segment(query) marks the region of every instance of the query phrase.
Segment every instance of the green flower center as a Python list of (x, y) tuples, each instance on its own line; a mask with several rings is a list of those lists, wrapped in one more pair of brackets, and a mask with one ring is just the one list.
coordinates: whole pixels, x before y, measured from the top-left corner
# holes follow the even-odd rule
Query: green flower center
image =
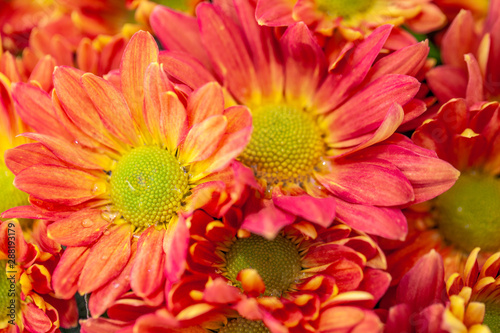
[(341, 17), (347, 19), (359, 13), (363, 13), (368, 11), (372, 6), (374, 2), (373, 0), (316, 0), (317, 6), (319, 10), (324, 12), (331, 17)]
[(500, 332), (500, 304), (495, 303), (491, 303), (489, 304), (484, 304), (486, 305), (485, 310), (485, 314), (483, 322), (483, 324), (485, 324), (490, 328), (491, 332)]
[(15, 207), (29, 204), (28, 199), (28, 194), (14, 187), (13, 182), (15, 177), (13, 173), (7, 168), (2, 160), (0, 160), (0, 189), (1, 187), (0, 196), (0, 213), (1, 213), (11, 208)]
[(258, 235), (251, 235), (250, 237), (237, 239), (233, 244), (225, 256), (226, 261), (227, 277), (235, 285), (241, 288), (241, 283), (237, 280), (237, 276), (240, 271), (244, 269), (251, 268), (256, 270), (262, 278), (266, 288), (264, 296), (280, 296), (285, 293), (290, 289), (291, 285), (297, 282), (301, 268), (301, 257), (295, 244), (290, 240), (280, 235), (270, 241)]
[(243, 318), (242, 317), (229, 321), (226, 326), (224, 326), (220, 331), (219, 329), (219, 333), (268, 333), (270, 332), (267, 328), (262, 321), (254, 321)]
[(500, 249), (500, 183), (499, 179), (490, 176), (475, 172), (463, 173), (452, 188), (435, 199), (437, 219), (439, 228), (444, 238), (456, 246), (467, 252), (471, 251), (473, 248), (478, 247), (485, 251), (495, 251)]
[(188, 179), (187, 175), (176, 158), (167, 151), (156, 146), (144, 146), (132, 150), (120, 160), (112, 174), (110, 182), (111, 186), (111, 198), (115, 206), (126, 220), (138, 227), (147, 227), (154, 224), (168, 222), (176, 214), (188, 192)]
[(20, 284), (15, 282), (15, 278), (13, 273), (7, 273), (6, 267), (7, 263), (7, 260), (1, 260), (0, 263), (0, 322), (3, 321), (15, 320), (20, 309)]
[(269, 184), (274, 184), (291, 182), (298, 183), (307, 179), (320, 161), (321, 156), (325, 154), (325, 144), (320, 130), (314, 118), (306, 112), (286, 106), (260, 107), (252, 111), (253, 123), (253, 132), (249, 143), (239, 158), (244, 164), (252, 168), (257, 178), (264, 180)]

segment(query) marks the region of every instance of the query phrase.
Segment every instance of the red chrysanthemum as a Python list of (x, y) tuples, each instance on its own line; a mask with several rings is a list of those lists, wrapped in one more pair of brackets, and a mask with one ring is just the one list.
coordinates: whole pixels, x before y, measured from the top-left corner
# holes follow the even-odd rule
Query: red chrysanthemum
[(0, 332), (17, 332), (46, 333), (59, 332), (59, 326), (67, 328), (76, 326), (78, 315), (75, 300), (64, 301), (54, 297), (51, 281), (53, 272), (60, 257), (59, 253), (53, 254), (41, 251), (37, 245), (25, 241), (21, 227), (17, 220), (7, 220), (0, 223), (0, 287), (1, 291), (0, 304), (1, 308), (0, 315)]
[[(230, 164), (248, 143), (252, 122), (245, 107), (225, 108), (221, 88), (215, 83), (207, 84), (187, 95), (177, 94), (157, 61), (158, 50), (153, 38), (143, 31), (135, 35), (125, 50), (119, 72), (108, 80), (67, 67), (57, 67), (54, 73), (54, 91), (51, 97), (42, 90), (27, 84), (17, 84), (13, 90), (16, 105), (29, 124), (53, 131), (51, 135), (28, 133), (23, 135), (39, 142), (21, 146), (6, 153), (6, 163), (16, 176), (15, 185), (30, 195), (31, 206), (17, 207), (3, 215), (53, 220), (48, 227), (49, 236), (67, 248), (54, 274), (54, 287), (57, 295), (70, 298), (78, 290), (81, 294), (91, 292), (96, 297), (112, 300), (132, 287), (135, 292), (154, 301), (164, 282), (164, 268), (174, 281), (188, 237), (184, 216), (209, 203), (214, 210), (237, 199), (237, 186), (231, 186), (235, 171)], [(124, 278), (119, 288), (109, 283), (115, 278)], [(235, 190), (226, 194), (228, 188)]]
[[(269, 27), (259, 27), (254, 17), (254, 7), (247, 1), (236, 1), (220, 4), (199, 4), (196, 19), (158, 5), (153, 13), (151, 24), (165, 47), (171, 51), (160, 54), (160, 60), (171, 77), (193, 88), (210, 81), (218, 81), (227, 89), (227, 102), (247, 105), (252, 113), (254, 129), (250, 143), (238, 159), (253, 171), (258, 184), (260, 195), (272, 200), (265, 200), (259, 226), (248, 222), (242, 227), (272, 238), (284, 224), (292, 222), (296, 213), (313, 222), (328, 224), (332, 221), (323, 217), (324, 212), (336, 210), (337, 218), (359, 230), (391, 238), (405, 238), (406, 222), (398, 207), (430, 199), (449, 188), (457, 177), (457, 172), (446, 163), (437, 159), (434, 153), (417, 147), (404, 137), (394, 133), (397, 128), (425, 111), (424, 102), (412, 99), (421, 86), (413, 76), (424, 63), (428, 48), (425, 43), (413, 45), (374, 62), (391, 31), (391, 26), (380, 27), (358, 46), (351, 50), (330, 72), (323, 52), (304, 23), (298, 23), (288, 28), (280, 40)], [(286, 222), (280, 225), (275, 224), (277, 214)], [(305, 201), (309, 209), (303, 209)]]

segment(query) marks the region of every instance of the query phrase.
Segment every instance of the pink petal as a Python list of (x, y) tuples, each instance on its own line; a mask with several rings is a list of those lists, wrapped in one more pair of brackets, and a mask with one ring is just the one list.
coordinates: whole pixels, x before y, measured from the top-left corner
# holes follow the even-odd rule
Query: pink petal
[(165, 71), (170, 76), (185, 84), (194, 90), (207, 82), (216, 81), (214, 77), (198, 60), (194, 59), (191, 55), (177, 52), (172, 52), (162, 51), (159, 55), (159, 62), (162, 64)]
[(435, 303), (440, 303), (446, 301), (446, 293), (444, 289), (445, 285), (444, 280), (444, 266), (441, 256), (433, 250), (421, 258), (415, 265), (401, 280), (397, 289), (397, 301), (401, 303), (405, 303), (409, 305), (413, 311), (420, 311), (426, 307)]
[(327, 118), (327, 120), (333, 133), (330, 135), (330, 139), (336, 141), (348, 140), (377, 129), (383, 120), (390, 107), (395, 103), (403, 105), (412, 99), (418, 91), (420, 84), (415, 78), (403, 75), (386, 75), (376, 80), (352, 97), (340, 107), (332, 112)]
[(252, 58), (244, 42), (244, 37), (239, 32), (237, 25), (232, 21), (216, 11), (215, 7), (206, 3), (202, 3), (197, 8), (197, 15), (200, 21), (200, 29), (202, 40), (218, 74), (222, 77), (230, 92), (241, 102), (249, 101), (254, 94), (260, 92)]
[(322, 198), (315, 198), (308, 195), (303, 195), (299, 196), (281, 196), (272, 198), (275, 206), (291, 214), (299, 216), (307, 220), (318, 224), (326, 228), (332, 223), (335, 217), (335, 208), (336, 204), (335, 199), (330, 197)]
[(271, 26), (288, 26), (293, 24), (294, 20), (292, 16), (293, 10), (293, 2), (286, 0), (269, 0), (265, 1), (261, 0), (257, 2), (255, 14), (256, 19), (260, 25)]
[(285, 212), (275, 206), (272, 200), (262, 199), (262, 202), (251, 202), (247, 203), (246, 211), (244, 220), (241, 226), (242, 229), (245, 229), (253, 233), (258, 234), (268, 239), (273, 239), (283, 227), (292, 223), (295, 219), (294, 215)]
[(405, 216), (402, 214), (400, 209), (384, 208), (373, 206), (353, 204), (337, 199), (337, 218), (341, 221), (355, 229), (371, 234), (376, 235), (390, 239), (404, 240), (407, 233), (407, 224)]
[(150, 23), (155, 33), (166, 50), (175, 51), (180, 51), (189, 54), (202, 63), (206, 68), (210, 67), (206, 52), (203, 46), (198, 25), (198, 20), (184, 13), (176, 11), (164, 6), (156, 6), (151, 15), (150, 19)]

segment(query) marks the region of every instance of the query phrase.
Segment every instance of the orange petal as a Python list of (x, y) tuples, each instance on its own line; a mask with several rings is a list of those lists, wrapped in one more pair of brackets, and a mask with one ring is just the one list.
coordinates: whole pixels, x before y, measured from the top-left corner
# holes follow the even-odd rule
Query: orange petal
[(188, 122), (188, 126), (190, 127), (214, 115), (222, 115), (224, 108), (224, 99), (221, 87), (215, 82), (211, 82), (202, 86), (193, 92), (189, 97), (187, 102)]
[(240, 271), (237, 276), (237, 280), (240, 281), (243, 289), (247, 294), (252, 295), (256, 297), (264, 293), (265, 291), (265, 285), (260, 275), (256, 270), (251, 268), (247, 268)]
[(123, 96), (112, 84), (105, 80), (92, 74), (84, 74), (81, 79), (83, 86), (91, 99), (100, 115), (102, 121), (108, 130), (121, 140), (129, 144), (138, 144), (138, 140), (129, 108)]
[(221, 115), (213, 116), (199, 123), (194, 125), (188, 133), (181, 149), (180, 158), (181, 163), (190, 163), (200, 161), (207, 158), (216, 150), (221, 139), (227, 127), (227, 119)]
[(142, 129), (144, 124), (143, 111), (144, 89), (144, 80), (146, 71), (151, 62), (158, 62), (158, 47), (152, 36), (148, 32), (140, 31), (133, 35), (124, 52), (120, 66), (121, 86), (123, 94), (132, 114), (134, 120)]
[(177, 95), (172, 92), (165, 92), (160, 97), (161, 104), (160, 131), (163, 136), (169, 151), (174, 152), (178, 146), (184, 139), (187, 128), (187, 114), (183, 104), (180, 101)]
[(160, 131), (161, 101), (161, 94), (168, 91), (174, 91), (173, 87), (169, 81), (166, 74), (158, 63), (151, 63), (147, 69), (146, 72), (144, 91), (145, 97), (144, 104), (145, 102), (144, 116), (146, 124), (149, 130), (153, 134), (153, 138), (158, 142), (162, 142)]
[(78, 289), (81, 294), (88, 293), (101, 287), (120, 273), (128, 262), (131, 252), (130, 245), (131, 232), (129, 224), (115, 226), (109, 229), (109, 234), (103, 235), (91, 249), (86, 263), (83, 269), (78, 282)]
[(90, 209), (78, 211), (67, 218), (59, 220), (48, 226), (48, 233), (50, 238), (55, 240), (59, 243), (66, 246), (88, 246), (97, 240), (103, 233), (110, 222), (102, 218), (101, 213), (103, 212), (98, 209)]
[(56, 296), (60, 298), (67, 299), (74, 297), (77, 290), (77, 281), (84, 266), (90, 251), (87, 247), (68, 247), (64, 252), (52, 276), (53, 282), (53, 286)]
[(166, 229), (156, 230), (155, 226), (151, 226), (142, 233), (138, 242), (137, 254), (133, 268), (131, 278), (131, 284), (132, 288), (137, 295), (143, 297), (147, 297), (157, 291), (164, 283), (164, 275), (165, 255), (163, 251), (163, 241)]
[(86, 172), (75, 169), (49, 165), (35, 165), (24, 170), (17, 175), (14, 181), (14, 185), (21, 190), (30, 194), (39, 199), (70, 206), (79, 204), (98, 196), (106, 191), (106, 185), (96, 177)]

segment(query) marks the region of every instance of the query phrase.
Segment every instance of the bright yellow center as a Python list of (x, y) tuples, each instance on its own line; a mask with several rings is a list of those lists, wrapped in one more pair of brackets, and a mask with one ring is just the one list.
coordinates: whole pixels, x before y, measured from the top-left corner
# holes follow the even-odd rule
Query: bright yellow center
[(341, 17), (347, 19), (359, 13), (363, 13), (367, 11), (372, 7), (374, 0), (316, 0), (317, 5), (318, 9), (329, 15), (331, 17)]
[(114, 205), (126, 220), (138, 227), (147, 227), (151, 225), (169, 221), (178, 211), (188, 191), (188, 177), (176, 158), (167, 151), (156, 146), (144, 146), (132, 150), (120, 160), (111, 177), (111, 198)]
[(28, 194), (19, 190), (14, 187), (13, 183), (15, 176), (7, 168), (2, 160), (0, 160), (0, 213), (1, 213), (11, 208), (15, 207), (29, 204), (28, 199)]
[(467, 252), (471, 251), (473, 248), (478, 247), (485, 251), (496, 251), (500, 249), (500, 180), (494, 177), (476, 172), (462, 173), (458, 180), (452, 188), (435, 199), (436, 213), (439, 229), (446, 240), (458, 247)]
[(8, 273), (6, 269), (7, 260), (1, 260), (0, 263), (0, 322), (7, 320), (8, 321), (17, 319), (17, 314), (20, 310), (20, 284), (16, 282), (15, 278), (13, 273)]
[(487, 303), (485, 307), (485, 314), (483, 322), (485, 324), (490, 328), (491, 332), (500, 332), (500, 304), (496, 303)]
[(219, 330), (219, 333), (268, 333), (270, 332), (267, 328), (262, 321), (254, 321), (239, 317), (240, 318), (234, 319), (229, 321), (226, 326)]
[(298, 276), (301, 269), (301, 258), (296, 246), (288, 239), (282, 236), (278, 235), (274, 240), (270, 241), (258, 235), (252, 235), (247, 238), (241, 238), (235, 241), (225, 256), (226, 262), (227, 276), (236, 286), (241, 287), (241, 285), (237, 278), (238, 273), (243, 269), (252, 268), (256, 270), (262, 278), (266, 288), (264, 295), (269, 296), (280, 296), (289, 290), (291, 285), (297, 282)]
[(319, 162), (321, 157), (325, 152), (325, 146), (321, 132), (314, 118), (304, 111), (286, 106), (273, 106), (271, 107), (262, 107), (252, 111), (254, 129), (250, 142), (239, 158), (244, 164), (252, 168), (257, 178), (264, 180), (269, 185), (288, 182), (299, 183), (305, 181), (310, 175)]

